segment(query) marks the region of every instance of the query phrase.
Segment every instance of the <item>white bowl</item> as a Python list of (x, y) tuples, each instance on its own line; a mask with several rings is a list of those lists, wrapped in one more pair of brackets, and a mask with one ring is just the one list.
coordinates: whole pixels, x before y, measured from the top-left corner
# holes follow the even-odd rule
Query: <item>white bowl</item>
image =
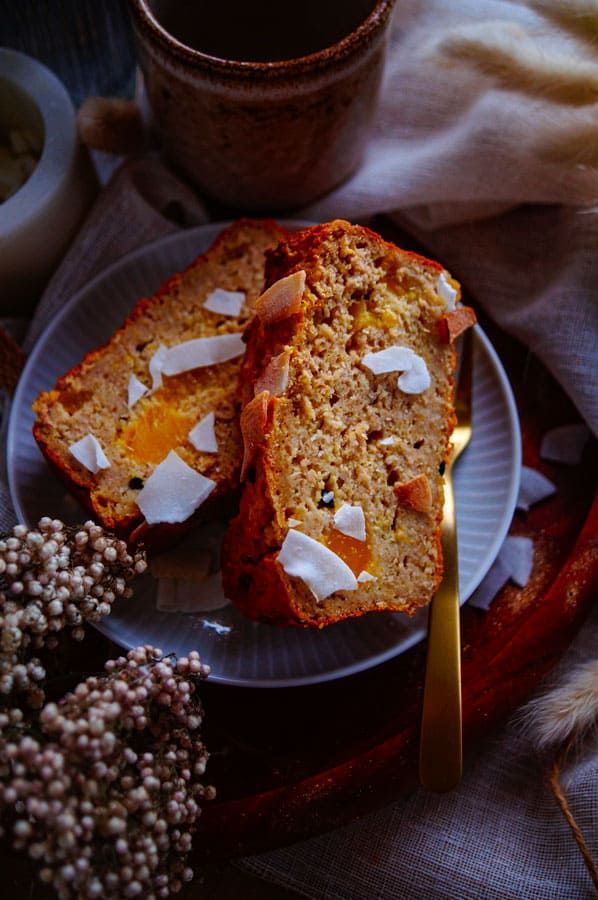
[(43, 149), (37, 165), (30, 177), (10, 198), (0, 205), (0, 313), (26, 314), (33, 308), (44, 285), (60, 260), (97, 191), (97, 179), (86, 149), (78, 141), (74, 107), (63, 85), (50, 70), (34, 59), (13, 50), (0, 49), (0, 132), (15, 129), (30, 129), (43, 135)]

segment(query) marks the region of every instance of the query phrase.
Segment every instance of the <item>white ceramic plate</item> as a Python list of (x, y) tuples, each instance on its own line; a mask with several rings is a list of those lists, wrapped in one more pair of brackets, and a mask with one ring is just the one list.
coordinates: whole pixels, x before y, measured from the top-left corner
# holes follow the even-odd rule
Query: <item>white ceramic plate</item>
[[(195, 648), (212, 668), (211, 682), (254, 687), (283, 687), (320, 682), (352, 674), (381, 663), (411, 647), (425, 636), (426, 610), (412, 618), (402, 614), (374, 613), (318, 631), (274, 627), (250, 622), (231, 606), (198, 616), (155, 611), (155, 582), (149, 575), (142, 580), (132, 600), (116, 604), (113, 613), (100, 625), (100, 631), (127, 648), (150, 642), (167, 652), (186, 653)], [(223, 225), (207, 225), (167, 237), (132, 253), (101, 273), (63, 307), (39, 340), (29, 358), (14, 398), (8, 430), (8, 473), (12, 498), (20, 519), (31, 525), (47, 513), (73, 523), (89, 516), (70, 496), (43, 459), (32, 437), (32, 402), (40, 391), (51, 387), (59, 376), (80, 360), (83, 354), (104, 342), (120, 323), (140, 296), (151, 294), (168, 275), (185, 267), (195, 256), (208, 248)], [(463, 602), (472, 594), (492, 564), (508, 530), (518, 493), (521, 450), (517, 414), (509, 384), (500, 362), (485, 334), (476, 326), (474, 365), (473, 438), (455, 470), (458, 523), (460, 583)]]

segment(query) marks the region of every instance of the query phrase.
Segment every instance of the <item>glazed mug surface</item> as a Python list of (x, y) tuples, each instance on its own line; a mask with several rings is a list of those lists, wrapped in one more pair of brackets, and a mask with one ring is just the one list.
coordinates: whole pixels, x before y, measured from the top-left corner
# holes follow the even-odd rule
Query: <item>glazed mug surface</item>
[(206, 194), (229, 207), (251, 211), (282, 211), (303, 206), (340, 184), (355, 171), (362, 159), (382, 74), (388, 26), (394, 0), (347, 0), (341, 4), (312, 0), (286, 4), (276, 0), (220, 0), (219, 4), (211, 2), (182, 3), (168, 0), (129, 0), (148, 97), (167, 158)]

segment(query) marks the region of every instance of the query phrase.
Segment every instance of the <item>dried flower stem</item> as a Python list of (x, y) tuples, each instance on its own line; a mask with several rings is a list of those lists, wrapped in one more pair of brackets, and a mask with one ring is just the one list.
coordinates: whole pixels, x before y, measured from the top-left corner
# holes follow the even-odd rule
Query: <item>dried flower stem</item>
[(565, 794), (560, 783), (560, 776), (566, 764), (570, 751), (577, 741), (577, 735), (573, 734), (564, 746), (552, 764), (547, 767), (545, 771), (546, 780), (569, 827), (577, 844), (595, 888), (598, 892), (598, 868), (591, 854), (584, 836), (571, 811)]

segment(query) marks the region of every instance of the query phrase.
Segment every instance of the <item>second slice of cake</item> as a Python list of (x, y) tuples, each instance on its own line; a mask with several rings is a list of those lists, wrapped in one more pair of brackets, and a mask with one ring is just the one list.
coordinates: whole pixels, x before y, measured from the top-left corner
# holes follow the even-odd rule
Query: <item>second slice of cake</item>
[(151, 297), (140, 300), (124, 323), (104, 346), (92, 352), (35, 400), (34, 436), (45, 456), (101, 523), (126, 538), (141, 536), (155, 546), (168, 541), (196, 514), (237, 491), (242, 452), (235, 385), (245, 347), (240, 336), (263, 286), (265, 252), (288, 234), (271, 221), (242, 220), (223, 230), (209, 251), (195, 260), (184, 272), (174, 275)]
[(239, 513), (225, 539), (223, 565), (225, 593), (253, 619), (283, 624), (321, 626), (373, 610), (414, 611), (431, 600), (443, 574), (439, 534), (443, 501), (442, 474), (454, 421), (453, 399), (454, 337), (476, 320), (472, 310), (457, 306), (460, 288), (441, 265), (398, 249), (367, 229), (338, 221), (299, 232), (268, 255), (267, 283), (271, 286), (256, 303), (256, 315), (246, 334), (248, 346), (241, 372), (244, 489)]

